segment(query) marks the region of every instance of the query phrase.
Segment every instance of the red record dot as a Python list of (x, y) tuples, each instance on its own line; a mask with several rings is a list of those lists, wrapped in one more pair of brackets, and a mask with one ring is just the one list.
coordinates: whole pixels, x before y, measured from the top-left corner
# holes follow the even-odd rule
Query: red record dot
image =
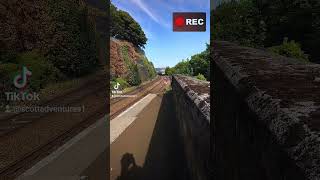
[(185, 24), (185, 19), (184, 18), (180, 16), (181, 17), (177, 17), (175, 20), (175, 25), (179, 27), (186, 25)]

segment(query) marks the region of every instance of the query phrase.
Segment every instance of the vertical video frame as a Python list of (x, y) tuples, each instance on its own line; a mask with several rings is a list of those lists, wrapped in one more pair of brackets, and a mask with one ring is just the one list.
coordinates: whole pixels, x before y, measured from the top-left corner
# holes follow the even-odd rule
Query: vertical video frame
[(159, 180), (170, 179), (206, 179), (208, 175), (210, 146), (210, 15), (210, 0), (160, 1), (142, 1), (134, 0), (130, 1), (112, 0), (110, 6), (110, 134), (110, 180), (147, 179)]

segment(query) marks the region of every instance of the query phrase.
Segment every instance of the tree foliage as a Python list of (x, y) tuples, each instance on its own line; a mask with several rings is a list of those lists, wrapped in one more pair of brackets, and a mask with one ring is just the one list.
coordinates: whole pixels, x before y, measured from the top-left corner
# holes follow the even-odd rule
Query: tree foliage
[(61, 71), (61, 72), (69, 77), (77, 77), (88, 73), (95, 69), (98, 65), (97, 58), (97, 36), (95, 20), (91, 18), (88, 6), (77, 1), (73, 0), (43, 0), (41, 1), (5, 1), (1, 4), (6, 8), (4, 13), (9, 15), (3, 17), (0, 22), (1, 26), (0, 44), (2, 45), (0, 51), (1, 52), (0, 61), (4, 63), (11, 63), (18, 55), (38, 49), (45, 58), (48, 61)]
[(65, 78), (59, 70), (50, 63), (38, 50), (31, 51), (19, 54), (11, 63), (0, 64), (0, 78), (6, 79), (5, 86), (8, 87), (12, 86), (13, 79), (21, 70), (24, 65), (32, 72), (31, 80), (29, 81), (30, 85), (30, 89), (34, 91), (38, 91), (43, 88), (50, 83), (54, 83)]
[(147, 38), (144, 32), (141, 27), (130, 15), (130, 14), (124, 11), (118, 9), (112, 4), (110, 4), (110, 15), (111, 19), (110, 26), (110, 35), (118, 39), (126, 40), (130, 42), (139, 47), (143, 48), (147, 41)]
[(192, 69), (192, 75), (194, 76), (200, 74), (204, 75), (206, 78), (206, 79), (210, 80), (210, 57), (211, 59), (210, 52), (210, 45), (207, 45), (207, 49), (204, 51), (198, 54), (192, 56), (189, 62)]
[(262, 46), (266, 36), (265, 34), (266, 32), (265, 22), (263, 21), (262, 16), (258, 9), (254, 4), (253, 0), (240, 0), (239, 2), (235, 1), (225, 2), (216, 8), (213, 13), (214, 14), (213, 27), (212, 35), (214, 39), (221, 39), (234, 42), (237, 42), (243, 45), (256, 47), (257, 46)]
[(316, 0), (240, 0), (221, 3), (216, 9), (212, 11), (213, 15), (213, 38), (215, 39), (231, 41), (240, 43), (242, 45), (256, 47), (268, 47), (282, 45), (283, 38), (287, 37), (289, 41), (293, 40), (301, 45), (302, 50), (309, 54), (309, 59), (314, 62), (320, 62), (320, 53), (319, 49), (320, 41), (320, 1)]
[(301, 47), (299, 43), (297, 43), (294, 41), (293, 40), (288, 42), (288, 40), (289, 39), (285, 38), (282, 44), (277, 46), (274, 46), (269, 48), (270, 51), (275, 53), (281, 55), (288, 57), (294, 58), (305, 61), (309, 61), (308, 59), (308, 55), (305, 54), (301, 49)]
[(55, 23), (55, 28), (57, 33), (53, 34), (52, 40), (52, 47), (49, 49), (48, 58), (52, 63), (64, 73), (70, 76), (79, 76), (90, 72), (93, 68), (97, 66), (98, 62), (97, 58), (95, 33), (95, 28), (92, 22), (88, 18), (88, 11), (87, 7), (82, 7), (78, 5), (70, 0), (58, 0), (54, 1), (50, 1), (49, 6), (50, 13)]
[(204, 75), (203, 75), (199, 73), (196, 77), (197, 79), (205, 81), (207, 80)]
[(211, 60), (210, 53), (210, 45), (207, 45), (207, 49), (204, 51), (198, 54), (191, 56), (191, 58), (186, 60), (182, 60), (182, 61), (178, 63), (173, 67), (172, 68), (168, 67), (165, 70), (165, 74), (169, 75), (178, 74), (182, 74), (192, 76), (199, 76), (197, 75), (203, 76), (205, 80), (210, 80), (210, 58)]
[(177, 74), (191, 75), (192, 73), (192, 68), (190, 64), (190, 62), (187, 58), (187, 60), (183, 60), (176, 64), (174, 68), (175, 70), (174, 72)]
[(170, 75), (170, 76), (174, 74), (175, 74), (175, 69), (174, 68), (166, 67), (165, 72), (166, 75)]
[(306, 53), (310, 55), (310, 60), (320, 63), (320, 53), (319, 49), (320, 41), (320, 1), (316, 0), (296, 0), (290, 1), (272, 0), (267, 2), (262, 3), (261, 10), (266, 18), (266, 22), (268, 25), (268, 32), (265, 44), (267, 47), (281, 44), (284, 37), (288, 37), (289, 40), (294, 40), (300, 44), (302, 48)]
[(142, 67), (147, 70), (148, 78), (151, 79), (155, 77), (156, 75), (156, 71), (152, 62), (150, 60), (149, 62), (146, 56), (145, 58), (144, 54), (141, 60), (142, 64)]

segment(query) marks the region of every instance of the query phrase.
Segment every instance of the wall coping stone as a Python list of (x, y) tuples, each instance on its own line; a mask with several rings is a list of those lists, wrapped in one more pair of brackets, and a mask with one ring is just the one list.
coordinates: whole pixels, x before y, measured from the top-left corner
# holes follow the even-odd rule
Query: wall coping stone
[(210, 123), (210, 82), (199, 80), (198, 79), (187, 76), (181, 75), (174, 75), (173, 77), (178, 83), (185, 93), (189, 98), (196, 106), (204, 116), (209, 123)]

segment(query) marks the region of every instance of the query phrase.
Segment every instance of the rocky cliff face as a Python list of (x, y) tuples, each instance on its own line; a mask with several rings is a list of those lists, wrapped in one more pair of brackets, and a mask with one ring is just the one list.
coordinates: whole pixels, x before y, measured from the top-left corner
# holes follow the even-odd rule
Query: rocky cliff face
[(129, 69), (128, 68), (126, 65), (122, 48), (127, 47), (127, 49), (128, 59), (131, 61), (129, 62), (135, 63), (140, 57), (140, 56), (135, 50), (132, 44), (128, 42), (114, 39), (110, 39), (110, 65), (111, 77), (125, 77), (127, 74)]
[(110, 71), (111, 79), (121, 78), (125, 79), (129, 79), (134, 74), (136, 74), (138, 79), (143, 82), (150, 79), (154, 77), (156, 73), (152, 63), (148, 61), (143, 52), (132, 44), (126, 41), (110, 38)]

